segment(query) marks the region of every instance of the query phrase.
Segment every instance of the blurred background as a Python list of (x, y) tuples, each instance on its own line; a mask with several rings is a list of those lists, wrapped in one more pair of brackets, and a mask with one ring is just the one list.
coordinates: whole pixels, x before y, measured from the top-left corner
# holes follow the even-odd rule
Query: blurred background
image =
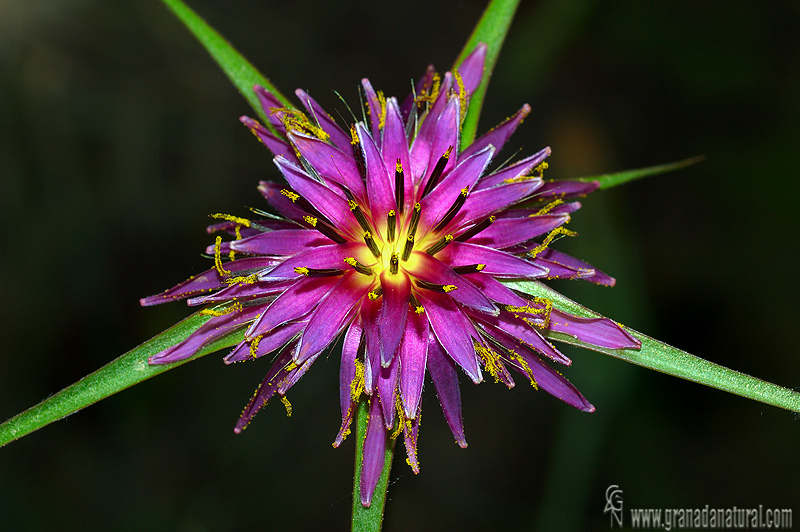
[[(548, 178), (593, 175), (705, 155), (703, 164), (587, 197), (570, 226), (581, 235), (557, 245), (617, 277), (615, 289), (562, 281), (555, 287), (599, 312), (696, 355), (788, 387), (800, 387), (797, 201), (800, 191), (800, 4), (792, 1), (549, 1), (523, 1), (490, 85), (480, 130), (488, 129), (528, 102), (534, 110), (499, 158), (552, 146)], [(211, 212), (245, 213), (263, 204), (255, 183), (280, 177), (267, 152), (236, 119), (253, 112), (191, 36), (157, 0), (1, 0), (0, 5), (0, 372), (0, 420), (12, 416), (77, 380), (191, 313), (182, 303), (141, 309), (137, 301), (210, 266), (199, 254), (211, 240), (204, 230)], [(385, 530), (608, 530), (604, 491), (612, 483), (623, 488), (625, 508), (788, 507), (798, 512), (800, 421), (790, 413), (588, 352), (564, 348), (575, 364), (564, 373), (598, 409), (585, 415), (522, 383), (510, 391), (500, 384), (461, 382), (468, 450), (455, 446), (430, 385), (425, 393), (419, 476), (412, 475), (400, 448), (392, 471)], [(319, 361), (292, 392), (293, 418), (277, 403), (268, 405), (244, 434), (233, 435), (233, 424), (270, 365), (266, 360), (226, 367), (217, 353), (136, 386), (0, 450), (0, 530), (118, 531), (344, 530), (349, 526), (353, 437), (336, 451), (331, 446), (339, 425), (337, 356)], [(388, 95), (404, 96), (430, 61), (443, 71), (451, 64), (485, 6), (483, 1), (395, 2), (281, 2), (193, 0), (189, 3), (287, 94), (301, 86), (330, 110), (344, 111), (333, 89), (357, 106), (357, 83), (366, 76)]]

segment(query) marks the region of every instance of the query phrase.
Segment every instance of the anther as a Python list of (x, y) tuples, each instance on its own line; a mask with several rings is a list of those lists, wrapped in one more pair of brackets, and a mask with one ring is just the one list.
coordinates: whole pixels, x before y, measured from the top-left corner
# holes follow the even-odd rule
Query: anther
[(457, 237), (455, 241), (464, 242), (468, 240), (483, 231), (487, 228), (496, 220), (496, 216), (490, 216), (490, 217), (478, 223), (473, 226), (468, 230)]
[(343, 244), (347, 241), (333, 229), (333, 228), (323, 221), (313, 216), (306, 215), (303, 218), (306, 223), (333, 241), (339, 244)]
[(344, 273), (344, 270), (335, 268), (320, 269), (301, 267), (295, 267), (294, 269), (295, 273), (303, 275), (309, 277), (329, 277), (341, 275)]
[(392, 274), (396, 274), (398, 273), (399, 265), (398, 254), (394, 252), (391, 256), (390, 261), (390, 273)]
[(412, 214), (410, 225), (408, 232), (408, 235), (412, 237), (415, 236), (417, 228), (421, 213), (421, 205), (417, 202), (414, 206), (414, 211)]
[(414, 245), (414, 235), (408, 235), (403, 252), (402, 257), (402, 261), (407, 261), (413, 249)]
[(280, 193), (288, 198), (304, 211), (313, 217), (323, 220), (326, 224), (332, 225), (332, 222), (318, 211), (310, 202), (295, 192), (287, 189), (282, 189)]
[(426, 196), (437, 184), (447, 164), (453, 149), (452, 144), (437, 162), (427, 182), (421, 197)]
[(380, 251), (376, 243), (372, 237), (371, 231), (364, 231), (363, 238), (367, 246), (372, 253), (378, 259), (381, 255)]
[(344, 259), (344, 262), (351, 266), (353, 269), (362, 274), (367, 275), (373, 275), (373, 270), (369, 267), (361, 263), (353, 257), (348, 257)]
[(397, 208), (399, 213), (402, 214), (404, 209), (404, 171), (400, 158), (397, 158), (395, 172), (395, 197)]
[(486, 264), (473, 264), (469, 265), (453, 267), (453, 271), (459, 274), (466, 274), (479, 272), (486, 268)]
[(436, 254), (447, 246), (454, 238), (452, 234), (449, 234), (442, 238), (436, 243), (424, 251), (432, 256)]
[(356, 201), (351, 199), (347, 202), (351, 211), (361, 227), (365, 231), (370, 231), (371, 227), (368, 222), (363, 212), (360, 207)]
[(390, 243), (394, 241), (396, 236), (396, 214), (395, 210), (390, 210), (387, 216), (387, 239)]
[(379, 298), (382, 294), (382, 288), (383, 287), (379, 286), (374, 289), (368, 293), (368, 298), (373, 301)]
[(360, 141), (358, 137), (357, 130), (355, 125), (351, 125), (351, 144), (353, 149), (354, 157), (357, 163), (357, 165), (362, 181), (366, 182), (366, 169), (364, 157), (360, 144)]
[(443, 285), (432, 283), (425, 281), (421, 280), (417, 280), (416, 284), (421, 288), (439, 292), (448, 293), (457, 289), (456, 285)]
[(433, 231), (436, 232), (444, 228), (456, 215), (464, 204), (469, 192), (468, 187), (461, 190), (459, 195), (453, 204), (440, 221), (434, 228)]
[(424, 312), (424, 308), (416, 297), (413, 292), (410, 295), (410, 303), (414, 310), (416, 314), (421, 314)]

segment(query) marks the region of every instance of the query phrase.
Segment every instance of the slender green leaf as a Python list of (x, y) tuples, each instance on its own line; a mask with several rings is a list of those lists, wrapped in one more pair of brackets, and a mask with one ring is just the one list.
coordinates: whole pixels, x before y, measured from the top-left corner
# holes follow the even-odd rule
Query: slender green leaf
[(189, 359), (169, 364), (157, 365), (149, 365), (147, 360), (151, 356), (183, 340), (205, 323), (211, 317), (195, 313), (187, 318), (75, 383), (31, 408), (4, 422), (0, 427), (0, 446), (20, 438), (53, 422), (64, 418), (73, 413), (138, 383), (207, 354), (239, 343), (243, 337), (243, 330), (231, 333), (201, 349)]
[(375, 489), (370, 507), (366, 508), (361, 504), (360, 493), (360, 481), (362, 466), (364, 440), (366, 436), (367, 423), (369, 415), (369, 402), (363, 394), (362, 399), (358, 406), (356, 421), (356, 446), (354, 480), (352, 520), (352, 532), (379, 532), (382, 526), (391, 467), (396, 439), (389, 439), (385, 454), (383, 470)]
[(487, 44), (487, 52), (483, 78), (478, 87), (471, 96), (468, 110), (464, 122), (461, 135), (461, 146), (462, 150), (475, 139), (483, 101), (485, 97), (489, 81), (504, 41), (508, 32), (520, 0), (492, 0), (487, 7), (454, 64), (456, 69), (480, 42)]
[[(604, 353), (641, 366), (705, 385), (794, 412), (800, 412), (800, 393), (715, 364), (663, 343), (629, 328), (624, 329), (642, 342), (641, 350), (603, 348), (587, 344), (565, 334), (552, 332), (548, 333), (549, 338)], [(578, 304), (539, 282), (529, 281), (506, 283), (511, 287), (531, 295), (550, 299), (556, 308), (583, 317), (592, 318), (601, 316)]]
[(287, 98), (281, 94), (271, 82), (264, 76), (228, 42), (199, 16), (180, 0), (161, 0), (171, 10), (200, 42), (263, 121), (265, 126), (272, 128), (253, 90), (254, 85), (258, 84), (269, 90), (287, 107), (293, 107)]
[(687, 159), (665, 164), (601, 175), (592, 177), (570, 178), (570, 180), (583, 182), (596, 181), (600, 181), (600, 189), (605, 189), (610, 188), (635, 180), (654, 175), (666, 173), (684, 168), (698, 163), (704, 160), (704, 156), (696, 156)]

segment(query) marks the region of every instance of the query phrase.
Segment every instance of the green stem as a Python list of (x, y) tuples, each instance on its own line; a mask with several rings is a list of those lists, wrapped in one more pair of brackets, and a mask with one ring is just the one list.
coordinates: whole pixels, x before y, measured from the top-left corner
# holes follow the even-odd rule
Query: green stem
[(352, 523), (352, 532), (379, 532), (382, 527), (389, 478), (396, 439), (391, 437), (387, 443), (385, 453), (383, 470), (374, 492), (370, 507), (365, 507), (361, 504), (360, 487), (360, 482), (362, 467), (364, 441), (366, 436), (369, 410), (369, 399), (363, 394), (362, 399), (358, 406), (356, 421), (356, 447), (354, 481)]
[(606, 174), (591, 177), (571, 178), (571, 180), (587, 182), (592, 181), (600, 181), (600, 189), (611, 188), (631, 181), (640, 179), (649, 176), (665, 173), (681, 169), (701, 162), (706, 158), (701, 155), (670, 163)]
[[(794, 412), (800, 412), (800, 393), (724, 367), (695, 356), (626, 327), (624, 329), (642, 342), (641, 350), (604, 348), (587, 344), (563, 333), (547, 332), (549, 338), (596, 351), (619, 358), (625, 361), (701, 384), (722, 390), (747, 398)], [(539, 282), (515, 282), (508, 285), (529, 294), (550, 299), (556, 308), (583, 317), (592, 318), (601, 316), (578, 304)]]
[(172, 327), (54, 395), (0, 425), (0, 447), (60, 419), (140, 382), (217, 350), (234, 345), (242, 340), (243, 330), (231, 333), (204, 347), (190, 358), (175, 363), (154, 365), (147, 364), (149, 357), (183, 340), (207, 321), (211, 317), (195, 313)]

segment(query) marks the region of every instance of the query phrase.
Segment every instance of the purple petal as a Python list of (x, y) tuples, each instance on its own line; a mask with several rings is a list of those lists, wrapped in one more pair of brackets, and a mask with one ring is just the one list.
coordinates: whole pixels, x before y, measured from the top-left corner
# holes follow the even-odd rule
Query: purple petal
[(483, 76), (487, 49), (487, 45), (483, 43), (479, 43), (473, 51), (466, 57), (458, 68), (458, 70), (465, 88), (470, 96), (476, 90)]
[(382, 153), (385, 168), (390, 178), (392, 194), (395, 194), (394, 181), (394, 172), (399, 158), (404, 171), (404, 206), (397, 206), (402, 207), (404, 212), (409, 210), (413, 206), (414, 198), (414, 183), (411, 169), (408, 145), (404, 124), (395, 98), (388, 98), (386, 105), (386, 122), (383, 130)]
[(285, 369), (291, 360), (291, 353), (294, 347), (293, 343), (284, 348), (275, 361), (264, 379), (256, 391), (253, 397), (245, 407), (241, 415), (234, 428), (234, 433), (241, 433), (247, 426), (255, 415), (269, 400), (276, 392), (279, 384), (282, 378), (286, 373)]
[(414, 263), (415, 267), (409, 272), (416, 278), (431, 283), (444, 286), (448, 285), (455, 286), (455, 290), (451, 291), (446, 295), (464, 305), (482, 312), (494, 315), (498, 313), (497, 307), (473, 285), (466, 279), (453, 271), (447, 264), (423, 252), (413, 251), (408, 263)]
[(259, 276), (259, 280), (288, 280), (300, 278), (302, 274), (296, 273), (295, 268), (301, 267), (318, 269), (339, 268), (345, 268), (344, 258), (353, 257), (363, 264), (370, 264), (374, 262), (374, 258), (367, 248), (365, 244), (355, 243), (345, 243), (328, 246), (321, 246), (298, 254), (287, 259), (273, 269)]
[[(457, 96), (451, 96), (437, 121), (430, 140), (430, 153), (424, 178), (420, 180), (420, 185), (417, 194), (421, 194), (434, 168), (441, 157), (452, 147), (453, 151), (447, 161), (442, 175), (446, 176), (456, 166), (460, 127), (460, 102)], [(412, 146), (412, 157), (414, 157), (414, 150)]]
[(298, 207), (287, 197), (280, 192), (288, 187), (276, 183), (265, 181), (260, 181), (258, 189), (270, 205), (280, 214), (289, 219), (297, 221), (301, 221), (306, 214), (303, 210)]
[(368, 395), (372, 395), (377, 384), (378, 376), (381, 367), (380, 360), (380, 330), (378, 324), (378, 318), (381, 302), (377, 300), (373, 300), (366, 298), (361, 305), (360, 314), (364, 330), (366, 350), (365, 357), (365, 391)]
[[(592, 412), (596, 409), (568, 380), (559, 373), (550, 367), (537, 356), (525, 350), (520, 350), (519, 355), (525, 360), (533, 375), (536, 385), (540, 387), (555, 397), (576, 408), (582, 411), (588, 412)], [(512, 366), (522, 373), (526, 374), (525, 370), (516, 364)]]
[(308, 162), (319, 174), (323, 179), (328, 180), (346, 187), (357, 197), (363, 199), (365, 195), (364, 185), (354, 159), (352, 155), (347, 155), (333, 145), (311, 136), (293, 132), (288, 135), (289, 139)]
[(444, 232), (450, 232), (452, 227), (461, 227), (476, 222), (482, 221), (490, 215), (517, 203), (532, 195), (538, 189), (542, 186), (542, 181), (537, 178), (531, 178), (526, 180), (475, 191), (469, 195), (455, 220), (448, 225)]
[(378, 325), (380, 333), (381, 365), (386, 368), (393, 359), (403, 337), (411, 291), (411, 284), (408, 276), (404, 273), (391, 274), (385, 269), (380, 276), (382, 291), (382, 304), (378, 319)]
[(363, 330), (361, 326), (361, 317), (357, 316), (346, 332), (343, 345), (340, 369), (340, 405), (343, 417), (344, 418), (351, 407), (352, 399), (351, 387), (356, 376), (356, 368), (355, 363), (358, 353), (359, 348), (363, 340)]
[[(145, 306), (150, 306), (182, 299), (228, 286), (214, 267), (177, 285), (161, 293), (140, 299), (140, 305)], [(275, 265), (275, 260), (258, 257), (240, 259), (225, 264), (226, 269), (234, 274), (240, 271), (253, 269), (258, 270), (270, 268)]]
[(383, 470), (388, 433), (384, 427), (383, 418), (380, 406), (380, 402), (377, 397), (371, 397), (370, 402), (370, 408), (367, 428), (363, 446), (363, 455), (360, 482), (360, 490), (361, 502), (364, 507), (370, 507), (375, 488)]
[(302, 336), (294, 358), (296, 363), (301, 363), (325, 349), (335, 338), (346, 324), (345, 320), (351, 312), (357, 302), (363, 299), (372, 286), (373, 280), (353, 270), (344, 274), (334, 287), (319, 303), (310, 318), (309, 323)]
[(239, 120), (243, 124), (276, 156), (282, 156), (290, 160), (297, 161), (297, 158), (290, 144), (283, 139), (277, 137), (255, 120), (246, 116), (241, 116)]
[(259, 320), (254, 323), (246, 333), (246, 338), (251, 339), (270, 331), (275, 327), (296, 319), (309, 313), (319, 302), (335, 285), (339, 279), (335, 277), (310, 277), (299, 280), (275, 299), (266, 310)]
[(415, 474), (419, 474), (419, 462), (417, 456), (417, 447), (419, 427), (421, 420), (421, 408), (415, 414), (414, 419), (409, 419), (409, 423), (403, 425), (404, 439), (404, 443), (406, 450), (409, 464)]
[(448, 175), (420, 202), (421, 208), (419, 227), (420, 234), (424, 234), (429, 228), (434, 227), (445, 214), (461, 193), (462, 189), (472, 190), (486, 167), (490, 162), (495, 150), (491, 146), (467, 159), (462, 158), (457, 167)]
[(284, 124), (277, 115), (276, 110), (282, 109), (286, 107), (278, 100), (278, 98), (264, 88), (256, 84), (253, 89), (257, 96), (265, 113), (268, 118), (270, 123), (274, 126), (277, 131), (285, 135), (286, 131)]
[(506, 142), (529, 113), (531, 109), (529, 105), (525, 104), (518, 112), (493, 128), (474, 142), (463, 151), (462, 156), (468, 156), (490, 145), (494, 146), (499, 153)]
[(464, 371), (476, 385), (483, 380), (479, 366), (472, 339), (463, 324), (466, 320), (462, 312), (448, 295), (426, 290), (419, 290), (417, 296), (424, 308), (434, 334), (447, 353)]
[(424, 380), (427, 357), (429, 334), (429, 327), (427, 318), (424, 314), (417, 314), (413, 309), (409, 309), (407, 323), (399, 352), (400, 364), (400, 375), (399, 388), (406, 418), (411, 419), (415, 417), (418, 411)]
[(506, 305), (521, 306), (526, 306), (529, 302), (521, 297), (491, 276), (480, 272), (462, 275), (466, 278), (480, 290), (487, 297), (493, 301)]
[(427, 360), (427, 368), (431, 376), (446, 421), (458, 445), (463, 448), (467, 447), (464, 431), (462, 415), (460, 391), (455, 364), (451, 358), (446, 355), (442, 347), (431, 332), (428, 343)]
[(564, 180), (565, 181), (551, 181), (545, 182), (537, 195), (537, 199), (544, 201), (550, 201), (554, 199), (561, 199), (579, 197), (583, 197), (593, 192), (598, 189), (600, 185), (598, 181), (585, 182)]
[(469, 243), (481, 245), (497, 249), (506, 248), (530, 240), (570, 221), (570, 216), (566, 214), (545, 214), (537, 216), (520, 218), (510, 218), (498, 219), (486, 229), (468, 240)]
[(454, 241), (437, 254), (437, 258), (452, 267), (480, 264), (486, 265), (482, 272), (498, 277), (513, 278), (539, 278), (547, 275), (547, 269), (528, 261), (524, 260), (505, 252), (468, 243)]
[(614, 286), (616, 281), (613, 277), (611, 277), (590, 264), (548, 247), (536, 256), (535, 260), (544, 259), (552, 263), (558, 264), (570, 269), (576, 270), (593, 271), (594, 275), (589, 275), (582, 278), (596, 284), (607, 286)]
[(229, 245), (232, 250), (250, 254), (274, 256), (285, 256), (292, 255), (321, 246), (332, 245), (332, 241), (315, 230), (307, 229), (289, 229), (262, 233), (252, 237), (234, 241)]
[(379, 374), (377, 385), (378, 395), (380, 399), (386, 430), (391, 430), (395, 422), (396, 414), (397, 382), (398, 384), (399, 364), (398, 360), (396, 356), (388, 367), (381, 367)]
[(418, 96), (422, 94), (423, 90), (429, 92), (432, 86), (435, 69), (433, 65), (429, 65), (426, 70), (426, 73), (418, 81), (415, 86), (414, 92), (410, 93), (404, 100), (400, 107), (401, 115), (404, 121), (408, 120), (411, 114), (411, 110), (416, 107), (415, 96)]
[(356, 126), (363, 155), (368, 178), (366, 185), (370, 210), (378, 226), (382, 229), (386, 224), (386, 215), (392, 210), (396, 208), (391, 181), (384, 165), (382, 157), (372, 137), (367, 132), (363, 123), (359, 122)]
[(289, 282), (257, 282), (253, 283), (245, 282), (237, 282), (213, 294), (191, 298), (186, 302), (190, 306), (194, 306), (238, 300), (245, 300), (253, 298), (264, 298), (282, 292), (291, 285)]
[[(431, 157), (431, 150), (435, 131), (438, 119), (447, 104), (448, 100), (447, 95), (453, 84), (453, 76), (448, 71), (440, 84), (439, 93), (436, 100), (423, 119), (410, 150), (410, 162), (415, 182), (415, 188), (420, 188), (419, 182), (422, 178)], [(437, 158), (441, 156), (444, 152), (437, 154)], [(459, 146), (453, 146), (457, 149)]]
[(195, 331), (188, 338), (152, 356), (147, 360), (151, 364), (164, 364), (186, 359), (192, 356), (202, 347), (231, 332), (243, 327), (250, 321), (254, 319), (264, 310), (264, 306), (249, 307), (220, 316), (213, 317)]
[[(269, 353), (285, 345), (302, 331), (307, 325), (307, 320), (303, 320), (286, 324), (275, 328), (259, 340), (256, 348), (255, 357), (257, 358)], [(224, 363), (228, 364), (254, 359), (251, 347), (251, 343), (246, 340), (224, 358)]]
[(613, 349), (637, 349), (641, 348), (641, 342), (632, 336), (618, 324), (607, 318), (581, 318), (558, 310), (552, 309), (549, 329), (572, 336), (584, 342), (601, 347), (605, 347)]
[(359, 227), (353, 216), (346, 200), (339, 195), (340, 191), (335, 191), (323, 184), (313, 179), (304, 171), (295, 165), (277, 156), (274, 161), (294, 191), (313, 205), (317, 210), (331, 221), (337, 229), (351, 232), (353, 234), (358, 234), (355, 229)]
[(546, 340), (530, 325), (514, 314), (503, 312), (499, 317), (491, 317), (475, 316), (475, 318), (485, 325), (484, 329), (509, 349), (518, 351), (521, 343), (528, 345), (537, 351), (557, 362), (566, 365), (571, 365), (571, 360), (560, 352)]
[(311, 97), (304, 90), (298, 89), (294, 92), (311, 116), (330, 137), (332, 142), (341, 150), (347, 150), (350, 146), (350, 135), (342, 130), (331, 116)]
[[(508, 183), (521, 177), (529, 175), (544, 159), (550, 155), (551, 151), (549, 147), (547, 147), (533, 155), (483, 177), (476, 186), (476, 190), (480, 190)], [(461, 157), (465, 156), (462, 153)]]

